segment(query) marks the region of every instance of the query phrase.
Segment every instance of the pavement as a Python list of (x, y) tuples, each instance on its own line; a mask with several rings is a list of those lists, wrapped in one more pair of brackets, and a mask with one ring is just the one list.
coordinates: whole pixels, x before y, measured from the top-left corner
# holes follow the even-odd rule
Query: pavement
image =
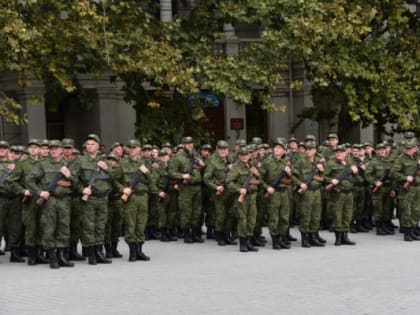
[[(357, 242), (356, 246), (334, 246), (334, 234), (322, 230), (321, 235), (328, 241), (325, 248), (301, 248), (299, 242), (293, 242), (290, 250), (271, 250), (271, 241), (257, 253), (240, 253), (237, 246), (218, 247), (213, 239), (201, 244), (185, 244), (181, 241), (168, 243), (149, 241), (144, 245), (144, 251), (152, 257), (150, 262), (128, 262), (128, 247), (122, 240), (119, 245), (125, 258), (113, 259), (113, 264), (91, 266), (81, 261), (73, 268), (50, 269), (48, 265), (31, 266), (8, 262), (9, 254), (0, 257), (0, 314), (64, 314), (229, 314), (286, 314), (335, 315), (420, 314), (420, 242), (403, 242), (401, 233), (391, 236), (376, 236), (373, 232), (353, 234), (349, 237)], [(292, 228), (292, 234), (298, 237), (298, 231)]]

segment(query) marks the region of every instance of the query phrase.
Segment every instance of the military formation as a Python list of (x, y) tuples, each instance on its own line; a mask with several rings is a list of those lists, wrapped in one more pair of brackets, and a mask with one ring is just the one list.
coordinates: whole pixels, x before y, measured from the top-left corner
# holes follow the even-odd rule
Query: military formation
[[(112, 263), (112, 259), (123, 257), (118, 248), (119, 239), (123, 237), (129, 248), (128, 262), (151, 260), (143, 250), (145, 241), (153, 239), (168, 242), (182, 239), (185, 244), (200, 243), (214, 239), (218, 246), (239, 245), (239, 252), (255, 252), (270, 242), (273, 250), (289, 249), (296, 238), (290, 234), (290, 227), (298, 224), (302, 248), (323, 247), (327, 244), (318, 231), (326, 229), (335, 234), (335, 245), (355, 245), (348, 234), (376, 230), (377, 235), (393, 235), (397, 228), (405, 241), (420, 240), (420, 162), (419, 145), (413, 132), (406, 132), (399, 147), (389, 140), (378, 144), (340, 144), (336, 134), (329, 134), (324, 143), (318, 145), (315, 135), (307, 135), (302, 143), (295, 138), (274, 138), (269, 146), (256, 136), (248, 143), (244, 140), (237, 140), (232, 152), (224, 139), (216, 142), (215, 151), (209, 143), (196, 148), (192, 136), (183, 137), (180, 144), (176, 146), (166, 143), (160, 145), (142, 144), (136, 139), (129, 139), (125, 145), (116, 141), (107, 152), (100, 152), (100, 138), (95, 134), (89, 134), (86, 138), (81, 152), (76, 149), (72, 139), (48, 140), (30, 139), (26, 146), (11, 146), (5, 141), (0, 141), (0, 236), (6, 245), (0, 256), (10, 250), (10, 263), (47, 264), (54, 269), (74, 266), (74, 261), (87, 261), (91, 265)], [(267, 225), (271, 241), (263, 237), (262, 227)]]

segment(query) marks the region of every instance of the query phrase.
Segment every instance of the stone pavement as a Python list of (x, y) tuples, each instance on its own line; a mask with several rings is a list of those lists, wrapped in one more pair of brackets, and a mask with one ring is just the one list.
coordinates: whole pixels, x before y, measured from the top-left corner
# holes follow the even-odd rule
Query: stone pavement
[[(8, 256), (0, 256), (0, 314), (64, 314), (230, 314), (306, 314), (335, 315), (420, 314), (420, 242), (403, 242), (401, 234), (390, 236), (376, 236), (373, 232), (367, 233), (351, 234), (350, 238), (357, 242), (356, 246), (333, 246), (333, 233), (320, 232), (329, 241), (325, 248), (302, 249), (299, 243), (294, 242), (291, 250), (271, 250), (271, 242), (257, 253), (240, 253), (237, 246), (218, 247), (214, 241), (207, 241), (203, 244), (165, 243), (150, 241), (145, 244), (144, 250), (153, 259), (149, 262), (128, 263), (128, 247), (120, 242), (124, 259), (114, 259), (111, 265), (90, 266), (85, 262), (77, 263), (75, 267), (52, 270), (46, 265), (30, 266), (8, 262)], [(293, 229), (291, 234), (298, 235), (297, 229)]]

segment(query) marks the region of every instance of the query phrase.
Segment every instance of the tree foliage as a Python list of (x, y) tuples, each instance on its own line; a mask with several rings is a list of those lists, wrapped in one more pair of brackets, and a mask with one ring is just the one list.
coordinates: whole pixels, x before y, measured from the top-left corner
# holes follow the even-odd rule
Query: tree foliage
[[(314, 95), (324, 94), (337, 96), (336, 103), (347, 109), (352, 121), (382, 124), (395, 121), (401, 129), (419, 128), (418, 89), (419, 85), (417, 49), (418, 21), (401, 0), (358, 0), (354, 1), (334, 0), (219, 0), (199, 1), (186, 16), (175, 16), (173, 22), (163, 24), (159, 19), (158, 1), (66, 0), (0, 0), (0, 72), (15, 71), (20, 75), (19, 85), (29, 86), (32, 79), (42, 80), (55, 89), (59, 86), (68, 93), (76, 93), (80, 89), (77, 79), (79, 74), (99, 74), (111, 71), (123, 80), (126, 100), (133, 102), (138, 114), (138, 138), (150, 139), (155, 134), (170, 138), (163, 130), (161, 123), (163, 116), (174, 125), (165, 127), (175, 136), (187, 122), (193, 130), (203, 116), (198, 105), (188, 103), (188, 96), (198, 93), (202, 87), (220, 95), (227, 95), (240, 103), (249, 103), (257, 96), (264, 109), (279, 110), (271, 101), (271, 95), (283, 81), (282, 74), (291, 60), (304, 64), (308, 78), (312, 81)], [(261, 39), (236, 56), (214, 55), (214, 41), (223, 39), (223, 23), (241, 24), (246, 23), (254, 25), (261, 29)], [(315, 98), (315, 109), (311, 110), (311, 117), (319, 120), (325, 110), (321, 98)], [(149, 82), (160, 93), (145, 88), (145, 82)]]

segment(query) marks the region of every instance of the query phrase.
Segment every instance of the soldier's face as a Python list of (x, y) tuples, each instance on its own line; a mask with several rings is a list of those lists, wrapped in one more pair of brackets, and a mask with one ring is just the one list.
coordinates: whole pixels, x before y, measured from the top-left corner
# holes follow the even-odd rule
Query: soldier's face
[(250, 158), (250, 154), (239, 154), (239, 158), (241, 162), (246, 163), (248, 162)]
[(330, 146), (333, 147), (337, 146), (338, 142), (338, 139), (336, 138), (329, 138), (328, 141)]
[(189, 151), (192, 151), (194, 148), (194, 144), (192, 143), (184, 143), (184, 148)]
[(44, 157), (44, 158), (49, 156), (49, 147), (47, 146), (43, 146), (39, 149), (41, 150), (39, 151), (41, 156)]
[(218, 151), (219, 156), (223, 158), (227, 156), (229, 152), (228, 148), (217, 148), (217, 153)]
[(132, 158), (137, 158), (135, 157), (139, 156), (140, 151), (140, 147), (136, 146), (130, 146), (128, 147), (129, 151), (129, 156)]
[(99, 148), (99, 144), (94, 140), (90, 139), (85, 142), (86, 150), (86, 152), (89, 154), (96, 154)]
[(66, 147), (68, 148), (63, 148), (63, 154), (67, 157), (68, 157), (72, 156), (73, 150), (73, 148), (70, 148)]
[(282, 157), (285, 153), (285, 148), (284, 150), (283, 146), (279, 145), (275, 145), (273, 149), (273, 154), (277, 157)]
[(9, 149), (6, 147), (0, 147), (0, 158), (3, 159), (8, 157), (9, 153)]
[(380, 148), (382, 149), (378, 149), (377, 148), (376, 153), (378, 156), (384, 158), (382, 157), (386, 157), (387, 153), (387, 150), (384, 148)]
[(340, 150), (335, 152), (335, 157), (336, 155), (337, 160), (342, 161), (346, 159), (347, 155), (347, 151), (344, 151)]
[(316, 151), (316, 149), (314, 148), (307, 148), (305, 152), (306, 156), (311, 158), (315, 155)]
[(36, 145), (35, 145), (32, 144), (28, 146), (28, 151), (30, 156), (33, 157), (38, 155), (39, 153), (39, 151), (40, 147)]
[(49, 153), (52, 159), (55, 160), (59, 159), (61, 156), (63, 152), (63, 149), (60, 147), (50, 147)]
[(123, 155), (123, 150), (122, 146), (118, 146), (112, 149), (112, 153), (113, 153), (119, 157), (122, 157)]
[(298, 146), (297, 142), (293, 141), (292, 141), (288, 143), (288, 145), (290, 149), (290, 150), (294, 151), (297, 150), (297, 146)]

